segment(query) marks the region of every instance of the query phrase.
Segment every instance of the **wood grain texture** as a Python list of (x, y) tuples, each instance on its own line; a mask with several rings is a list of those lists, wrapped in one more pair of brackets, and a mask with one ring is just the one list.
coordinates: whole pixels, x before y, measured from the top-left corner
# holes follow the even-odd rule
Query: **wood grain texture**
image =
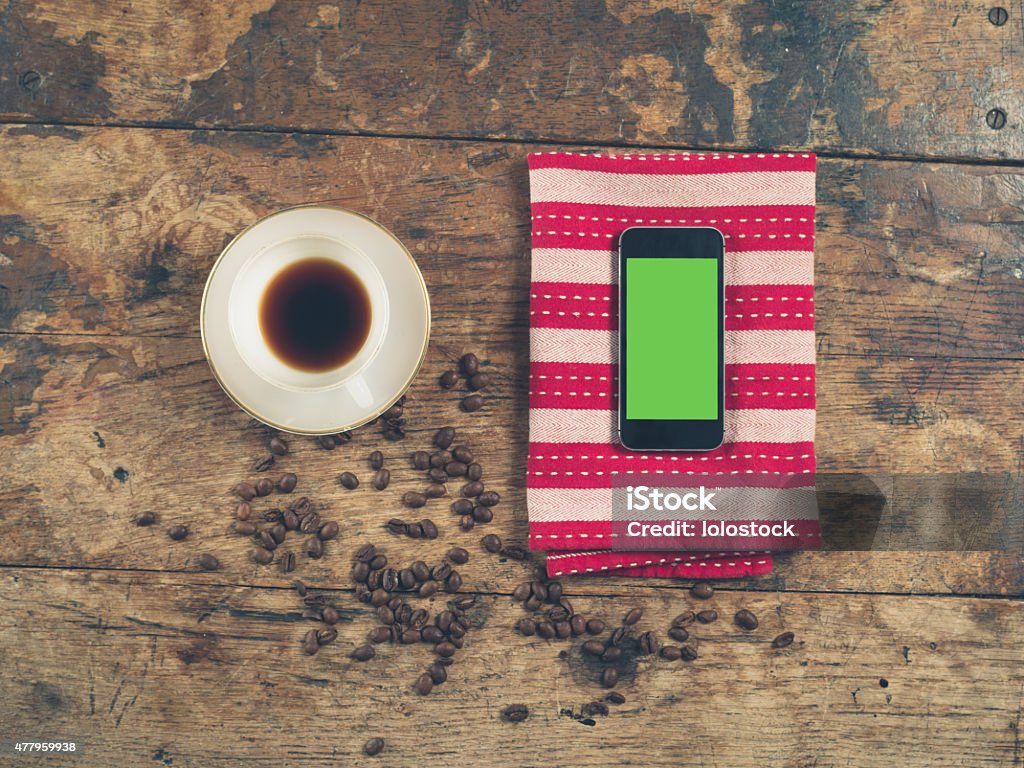
[[(361, 664), (346, 657), (375, 624), (372, 614), (346, 591), (330, 591), (330, 601), (342, 610), (338, 641), (311, 658), (301, 654), (300, 639), (313, 623), (300, 619), (301, 604), (292, 590), (258, 588), (213, 576), (6, 569), (0, 571), (0, 646), (24, 651), (6, 656), (0, 691), (6, 716), (0, 719), (0, 740), (43, 733), (79, 742), (77, 756), (62, 756), (62, 765), (148, 765), (151, 760), (173, 766), (254, 765), (322, 766), (365, 763), (359, 752), (366, 737), (382, 735), (388, 744), (381, 765), (418, 766), (428, 759), (492, 766), (713, 764), (735, 766), (791, 765), (926, 766), (998, 766), (1015, 764), (1019, 750), (1024, 625), (1018, 603), (998, 599), (719, 593), (710, 604), (723, 618), (693, 631), (700, 658), (691, 664), (637, 657), (631, 643), (618, 666), (626, 703), (588, 727), (569, 715), (605, 693), (596, 683), (601, 665), (583, 657), (577, 642), (524, 639), (509, 629), (523, 611), (504, 595), (483, 595), (471, 613), (473, 626), (445, 684), (423, 699), (409, 689), (432, 655), (426, 646), (380, 646), (378, 658)], [(571, 598), (578, 611), (617, 623), (634, 604), (646, 610), (637, 628), (664, 634), (671, 618), (689, 606), (680, 594), (647, 591), (627, 598)], [(759, 614), (762, 627), (750, 634), (739, 631), (729, 619), (740, 606)], [(518, 727), (500, 720), (500, 710), (513, 702), (528, 705), (532, 719)], [(770, 639), (783, 630), (793, 631), (798, 641), (782, 652), (769, 648)], [(53, 765), (52, 758), (19, 758), (16, 765)], [(425, 601), (435, 611), (442, 600)]]
[[(761, 1), (724, 5), (706, 0), (618, 0), (554, 3), (495, 0), (469, 3), (252, 0), (237, 3), (191, 0), (169, 9), (158, 1), (78, 4), (73, 14), (53, 0), (13, 3), (0, 17), (0, 115), (11, 121), (105, 122), (416, 135), (555, 140), (577, 143), (815, 149), (834, 152), (997, 159), (1022, 157), (1024, 100), (1020, 87), (1024, 41), (1017, 7), (1000, 28), (987, 21), (990, 3), (935, 0), (911, 3), (815, 2), (792, 4)], [(988, 128), (985, 115), (997, 107), (1009, 116), (1002, 131)]]

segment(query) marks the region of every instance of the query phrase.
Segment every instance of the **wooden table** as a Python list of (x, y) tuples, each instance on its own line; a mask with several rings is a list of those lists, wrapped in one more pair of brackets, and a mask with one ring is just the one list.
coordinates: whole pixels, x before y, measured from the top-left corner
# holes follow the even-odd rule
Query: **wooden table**
[[(59, 757), (4, 753), (2, 765), (328, 766), (370, 763), (359, 752), (366, 737), (382, 734), (388, 745), (375, 764), (723, 766), (1021, 765), (1024, 566), (999, 553), (806, 553), (779, 558), (772, 576), (719, 585), (713, 604), (725, 619), (701, 631), (701, 659), (689, 665), (637, 660), (619, 686), (628, 701), (589, 725), (573, 715), (602, 692), (576, 645), (521, 638), (509, 629), (521, 612), (508, 595), (537, 566), (488, 556), (441, 511), (442, 537), (432, 542), (389, 540), (379, 527), (418, 480), (405, 458), (446, 421), (466, 435), (504, 499), (489, 530), (524, 544), (529, 220), (525, 155), (543, 148), (798, 149), (819, 152), (817, 279), (819, 465), (827, 471), (1020, 471), (1024, 463), (1024, 95), (1024, 9), (1016, 2), (1002, 12), (975, 2), (755, 2), (730, 8), (705, 0), (584, 3), (209, 0), (78, 3), (25, 0), (0, 6), (0, 513), (4, 534), (0, 554), (0, 740), (75, 740), (79, 751)], [(409, 439), (384, 445), (373, 427), (332, 453), (298, 437), (278, 467), (299, 472), (300, 489), (342, 522), (342, 538), (296, 573), (342, 609), (338, 641), (311, 658), (301, 654), (302, 604), (278, 569), (254, 566), (244, 540), (231, 534), (232, 488), (264, 449), (266, 436), (221, 393), (204, 359), (197, 326), (205, 275), (224, 243), (263, 213), (306, 201), (343, 205), (374, 216), (409, 244), (426, 276), (434, 306), (434, 331), (425, 367), (411, 390)], [(447, 683), (423, 699), (409, 688), (430, 657), (429, 649), (384, 647), (375, 661), (361, 665), (347, 656), (374, 623), (347, 580), (351, 553), (363, 541), (383, 542), (394, 560), (437, 559), (456, 542), (472, 550), (464, 591), (480, 596), (473, 629)], [(641, 627), (660, 629), (691, 602), (684, 581), (566, 578), (564, 587), (579, 610), (614, 621), (635, 604), (647, 610)], [(465, 415), (434, 379), (466, 350), (480, 354), (493, 380), (483, 412)], [(389, 492), (343, 491), (336, 474), (350, 468), (367, 479), (366, 455), (381, 446), (396, 474)], [(749, 637), (727, 620), (739, 606), (757, 611), (763, 627)], [(498, 716), (510, 702), (529, 705), (531, 720), (514, 726)], [(784, 627), (798, 637), (784, 652), (766, 643)], [(189, 539), (173, 544), (165, 529), (176, 522), (191, 526)], [(224, 569), (202, 573), (196, 557), (216, 552)], [(137, 529), (132, 519), (155, 510), (159, 524)]]

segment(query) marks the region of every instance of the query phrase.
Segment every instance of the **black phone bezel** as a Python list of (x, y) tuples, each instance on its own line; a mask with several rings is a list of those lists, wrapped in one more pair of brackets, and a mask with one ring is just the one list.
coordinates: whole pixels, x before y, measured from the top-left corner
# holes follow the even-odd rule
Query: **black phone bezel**
[[(620, 443), (629, 450), (708, 451), (720, 447), (724, 438), (724, 346), (725, 334), (724, 311), (724, 236), (715, 227), (629, 227), (619, 237), (618, 275), (619, 323), (618, 427)], [(667, 258), (716, 258), (718, 265), (718, 342), (719, 356), (718, 383), (718, 418), (714, 420), (670, 420), (626, 419), (625, 412), (627, 377), (625, 372), (627, 312), (625, 302), (626, 275), (625, 262), (630, 257)]]

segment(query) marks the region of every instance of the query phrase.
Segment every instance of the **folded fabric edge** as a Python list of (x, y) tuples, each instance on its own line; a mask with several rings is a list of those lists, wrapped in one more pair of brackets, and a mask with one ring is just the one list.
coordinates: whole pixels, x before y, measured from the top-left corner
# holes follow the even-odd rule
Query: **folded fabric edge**
[(549, 577), (556, 577), (581, 574), (603, 574), (632, 577), (715, 579), (735, 578), (771, 573), (773, 566), (773, 557), (765, 553), (725, 556), (712, 555), (702, 559), (689, 559), (694, 553), (688, 553), (683, 560), (678, 553), (623, 553), (590, 551), (567, 554), (561, 553), (547, 553), (546, 570)]

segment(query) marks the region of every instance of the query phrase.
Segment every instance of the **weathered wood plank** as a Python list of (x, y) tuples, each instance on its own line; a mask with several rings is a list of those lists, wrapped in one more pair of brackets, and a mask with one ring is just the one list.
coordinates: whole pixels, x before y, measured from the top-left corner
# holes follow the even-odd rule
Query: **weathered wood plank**
[[(6, 666), (0, 681), (0, 739), (40, 737), (76, 740), (79, 752), (62, 758), (61, 765), (139, 764), (162, 760), (169, 765), (359, 765), (362, 741), (378, 733), (388, 741), (382, 765), (418, 766), (431, 757), (475, 765), (513, 766), (558, 764), (678, 766), (683, 755), (691, 763), (738, 766), (788, 765), (931, 766), (943, 765), (1010, 766), (1018, 759), (1024, 620), (1016, 602), (995, 599), (720, 593), (712, 603), (723, 619), (693, 631), (700, 656), (693, 664), (638, 658), (627, 644), (618, 688), (628, 701), (589, 728), (563, 713), (604, 695), (595, 681), (600, 669), (571, 642), (521, 638), (509, 629), (523, 611), (504, 597), (483, 596), (472, 613), (474, 624), (445, 684), (423, 699), (409, 688), (432, 655), (426, 646), (380, 647), (378, 658), (360, 665), (346, 656), (375, 623), (369, 611), (345, 591), (330, 594), (342, 611), (338, 641), (311, 658), (300, 653), (300, 638), (310, 626), (293, 591), (219, 583), (217, 577), (6, 569), (0, 572), (0, 643)], [(615, 622), (634, 604), (646, 609), (638, 629), (664, 632), (671, 617), (688, 607), (683, 597), (646, 589), (628, 598), (572, 598), (577, 610)], [(752, 634), (741, 633), (729, 621), (740, 606), (756, 611), (762, 626)], [(527, 724), (516, 727), (499, 719), (500, 709), (511, 703), (525, 703), (533, 713)], [(798, 641), (784, 652), (770, 649), (769, 640), (784, 629), (795, 632)], [(17, 765), (53, 765), (52, 757), (18, 757)]]
[[(0, 307), (0, 330), (198, 336), (198, 311), (205, 275), (224, 242), (261, 215), (287, 205), (317, 201), (351, 207), (379, 219), (408, 243), (424, 271), (434, 301), (437, 338), (466, 338), (483, 328), (521, 346), (527, 322), (530, 223), (524, 145), (110, 129), (73, 131), (25, 127), (5, 129), (0, 147), (0, 166), (8, 170), (0, 181), (0, 249), (12, 263), (0, 266), (5, 289)], [(822, 354), (1024, 358), (1024, 231), (1020, 226), (1024, 172), (1009, 168), (822, 160), (819, 183), (816, 323)]]
[[(509, 0), (469, 3), (254, 0), (228, 4), (199, 0), (177, 5), (172, 15), (162, 2), (93, 3), (71, 12), (54, 0), (34, 0), (13, 5), (0, 18), (0, 115), (9, 120), (120, 122), (551, 140), (612, 144), (781, 148), (973, 158), (1022, 158), (1024, 147), (1020, 124), (1024, 98), (1018, 85), (1024, 50), (1016, 8), (1003, 27), (988, 22), (989, 3), (936, 0), (915, 3), (815, 2), (790, 4), (761, 1), (728, 7), (708, 0), (641, 0), (550, 4)], [(1002, 131), (988, 128), (985, 115), (995, 107), (1009, 115)]]
[[(6, 392), (17, 401), (4, 401), (5, 457), (0, 472), (0, 518), (8, 523), (0, 563), (128, 568), (191, 569), (204, 549), (218, 554), (234, 578), (284, 584), (275, 568), (258, 568), (246, 557), (250, 544), (229, 532), (234, 507), (231, 486), (254, 476), (249, 467), (266, 449), (266, 435), (229, 401), (214, 382), (196, 338), (115, 338), (33, 334), (0, 336), (0, 370), (14, 383)], [(462, 333), (436, 334), (422, 373), (412, 387), (407, 410), (410, 438), (400, 443), (384, 442), (377, 426), (358, 430), (354, 442), (327, 453), (310, 438), (293, 437), (291, 452), (268, 475), (294, 471), (301, 477), (296, 493), (307, 494), (342, 524), (342, 542), (329, 544), (327, 558), (307, 564), (300, 554), (301, 571), (335, 584), (345, 580), (348, 554), (363, 541), (387, 539), (381, 527), (391, 516), (431, 517), (443, 529), (440, 540), (422, 546), (434, 558), (456, 543), (477, 551), (480, 531), (461, 532), (444, 499), (414, 512), (400, 506), (402, 492), (424, 488), (423, 474), (409, 467), (409, 452), (430, 446), (434, 428), (450, 423), (481, 460), (488, 483), (504, 497), (490, 530), (512, 543), (526, 544), (525, 469), (527, 439), (525, 339), (512, 341), (504, 332), (479, 325)], [(1024, 361), (914, 360), (825, 356), (820, 360), (817, 452), (823, 471), (889, 473), (1018, 471), (1023, 431)], [(796, 555), (765, 588), (1017, 594), (1024, 592), (1024, 568), (1013, 558), (992, 555), (831, 553)], [(477, 350), (492, 378), (484, 411), (467, 415), (458, 409), (459, 391), (441, 391), (435, 379), (462, 351)], [(505, 591), (517, 566), (479, 557), (466, 570), (467, 586)], [(394, 475), (390, 489), (380, 493), (369, 487), (368, 453), (381, 448)], [(190, 524), (194, 537), (177, 545), (166, 539), (165, 528), (178, 522)], [(161, 524), (147, 530), (133, 527), (132, 518), (145, 509), (158, 511)], [(341, 489), (336, 476), (350, 469), (364, 481), (354, 492)], [(278, 494), (256, 503), (260, 512), (289, 501)], [(593, 589), (621, 582), (598, 580)]]

